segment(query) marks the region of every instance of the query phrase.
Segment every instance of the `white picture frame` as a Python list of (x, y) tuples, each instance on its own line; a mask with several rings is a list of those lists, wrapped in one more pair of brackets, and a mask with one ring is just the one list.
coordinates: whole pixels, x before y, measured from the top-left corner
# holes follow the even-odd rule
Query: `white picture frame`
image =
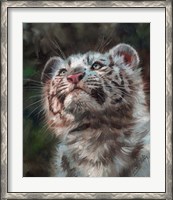
[[(103, 198), (112, 199), (130, 198), (145, 199), (157, 199), (155, 198), (164, 199), (172, 199), (172, 175), (171, 171), (172, 167), (172, 146), (171, 137), (172, 131), (171, 127), (172, 117), (172, 107), (171, 103), (172, 99), (172, 85), (171, 81), (172, 77), (171, 71), (172, 57), (172, 38), (171, 33), (172, 27), (171, 10), (172, 6), (170, 1), (144, 1), (140, 2), (130, 1), (115, 2), (103, 1), (76, 1), (72, 2), (58, 1), (51, 2), (47, 1), (38, 2), (22, 1), (3, 1), (1, 4), (1, 57), (1, 64), (2, 68), (1, 73), (1, 126), (2, 124), (1, 133), (1, 189), (2, 187), (1, 196), (2, 199), (33, 199), (31, 198), (40, 199), (47, 199), (84, 198), (92, 199), (90, 198), (99, 199)], [(162, 88), (161, 94), (165, 94), (165, 128), (165, 149), (162, 161), (163, 166), (165, 166), (164, 189), (163, 188), (163, 183), (160, 191), (151, 191), (147, 192), (143, 191), (135, 190), (127, 192), (128, 190), (127, 185), (125, 191), (112, 191), (107, 190), (95, 191), (94, 189), (89, 191), (75, 190), (76, 191), (70, 190), (69, 192), (65, 190), (61, 191), (54, 191), (48, 192), (44, 190), (40, 192), (37, 188), (33, 191), (25, 192), (27, 188), (23, 189), (23, 183), (28, 187), (32, 187), (32, 184), (38, 184), (44, 180), (42, 179), (37, 181), (35, 178), (30, 179), (27, 178), (28, 183), (19, 182), (19, 189), (11, 191), (12, 183), (9, 178), (10, 174), (18, 174), (18, 170), (22, 172), (22, 162), (17, 171), (10, 168), (9, 164), (11, 160), (15, 159), (12, 153), (13, 142), (16, 140), (14, 136), (12, 137), (11, 132), (16, 133), (11, 127), (14, 116), (15, 116), (10, 109), (14, 107), (14, 102), (8, 97), (13, 93), (12, 86), (14, 78), (11, 74), (12, 59), (11, 55), (15, 52), (10, 48), (14, 40), (14, 37), (9, 30), (15, 30), (15, 27), (19, 29), (22, 22), (20, 18), (25, 14), (23, 13), (24, 9), (33, 9), (34, 13), (38, 7), (44, 13), (49, 8), (66, 8), (71, 9), (75, 8), (80, 9), (85, 8), (110, 9), (114, 8), (119, 9), (125, 8), (132, 9), (137, 9), (144, 8), (147, 10), (154, 9), (156, 10), (160, 8), (164, 10), (165, 17), (164, 26), (161, 26), (165, 32), (160, 40), (165, 40), (165, 48), (162, 52), (166, 54), (160, 56), (165, 57), (165, 78), (163, 78), (165, 81), (165, 87)], [(15, 9), (19, 11), (15, 16), (17, 16), (18, 21), (14, 22), (10, 12)], [(103, 185), (109, 188), (112, 183), (108, 180), (103, 180)], [(19, 63), (22, 59), (22, 48), (17, 53)], [(27, 16), (23, 19), (23, 23), (30, 20)], [(17, 126), (13, 126), (22, 130), (21, 122)], [(73, 183), (73, 179), (69, 183), (69, 188)], [(93, 185), (98, 183), (93, 178)], [(62, 180), (62, 184), (66, 185), (68, 183)], [(37, 18), (31, 20), (37, 22)], [(135, 181), (137, 182), (141, 183), (140, 179)], [(24, 179), (21, 175), (22, 182)], [(12, 80), (8, 78), (12, 76)], [(16, 123), (19, 118), (14, 121)], [(52, 183), (56, 183), (55, 179)], [(14, 27), (12, 29), (8, 26)], [(151, 117), (151, 124), (153, 119)]]

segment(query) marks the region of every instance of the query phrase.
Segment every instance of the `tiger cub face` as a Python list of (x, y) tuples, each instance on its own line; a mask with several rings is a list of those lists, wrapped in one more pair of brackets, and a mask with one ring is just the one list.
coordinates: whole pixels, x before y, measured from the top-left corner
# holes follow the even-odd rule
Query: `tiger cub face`
[(85, 115), (85, 113), (95, 113), (105, 111), (111, 112), (132, 106), (134, 102), (136, 93), (139, 89), (141, 84), (140, 71), (137, 67), (139, 63), (139, 58), (137, 52), (130, 45), (124, 44), (120, 44), (103, 54), (96, 52), (89, 52), (82, 54), (73, 55), (64, 60), (59, 57), (52, 57), (46, 64), (42, 74), (42, 80), (44, 87), (43, 92), (46, 112), (51, 116), (55, 117), (63, 114), (61, 113), (71, 114), (75, 116)]

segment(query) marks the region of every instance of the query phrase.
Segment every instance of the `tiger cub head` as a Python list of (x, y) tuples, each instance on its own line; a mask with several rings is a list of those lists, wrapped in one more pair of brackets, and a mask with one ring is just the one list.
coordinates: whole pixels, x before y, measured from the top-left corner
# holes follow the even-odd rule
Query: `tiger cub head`
[(139, 63), (139, 56), (135, 49), (129, 45), (125, 44), (119, 44), (103, 54), (98, 52), (89, 52), (82, 54), (72, 55), (65, 60), (59, 57), (51, 57), (46, 64), (42, 73), (43, 93), (45, 105), (45, 109), (47, 113), (52, 116), (70, 114), (76, 117), (83, 116), (88, 113), (92, 114), (97, 113), (108, 112), (112, 113), (125, 108), (127, 109), (132, 107), (135, 101), (137, 91), (140, 90), (141, 79), (140, 70), (138, 67)]

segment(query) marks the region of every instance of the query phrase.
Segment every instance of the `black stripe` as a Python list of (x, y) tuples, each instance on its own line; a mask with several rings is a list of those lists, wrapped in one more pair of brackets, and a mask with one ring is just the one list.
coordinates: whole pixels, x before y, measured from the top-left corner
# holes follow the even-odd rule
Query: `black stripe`
[(105, 75), (112, 75), (113, 71), (111, 70)]
[(69, 132), (70, 133), (76, 132), (77, 131), (81, 131), (85, 130), (90, 127), (90, 124), (88, 123), (86, 124), (81, 125), (74, 129)]
[(120, 85), (116, 82), (112, 80), (111, 83), (117, 87), (120, 87)]
[(71, 66), (71, 59), (69, 59), (68, 64), (70, 68)]
[(64, 101), (66, 97), (66, 95), (64, 94), (60, 94), (62, 95), (57, 95), (57, 97), (60, 103), (64, 103)]
[(98, 87), (102, 84), (96, 84), (92, 83), (94, 84), (91, 83), (87, 85), (90, 86), (96, 86)]
[(90, 59), (89, 58), (89, 53), (87, 56), (87, 63), (89, 64)]
[(106, 99), (106, 95), (103, 90), (102, 88), (95, 88), (97, 89), (92, 89), (91, 92), (91, 96), (96, 99), (97, 102), (102, 105), (105, 101)]
[(121, 83), (121, 85), (124, 85), (123, 75), (120, 73)]

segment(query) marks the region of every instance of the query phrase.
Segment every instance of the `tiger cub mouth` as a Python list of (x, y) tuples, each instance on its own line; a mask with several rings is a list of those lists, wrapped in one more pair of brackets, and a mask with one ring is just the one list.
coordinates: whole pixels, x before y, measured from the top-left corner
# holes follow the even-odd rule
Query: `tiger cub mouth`
[(87, 93), (83, 88), (77, 86), (73, 86), (75, 87), (69, 92), (71, 93), (75, 92), (80, 93), (82, 91), (86, 92)]

